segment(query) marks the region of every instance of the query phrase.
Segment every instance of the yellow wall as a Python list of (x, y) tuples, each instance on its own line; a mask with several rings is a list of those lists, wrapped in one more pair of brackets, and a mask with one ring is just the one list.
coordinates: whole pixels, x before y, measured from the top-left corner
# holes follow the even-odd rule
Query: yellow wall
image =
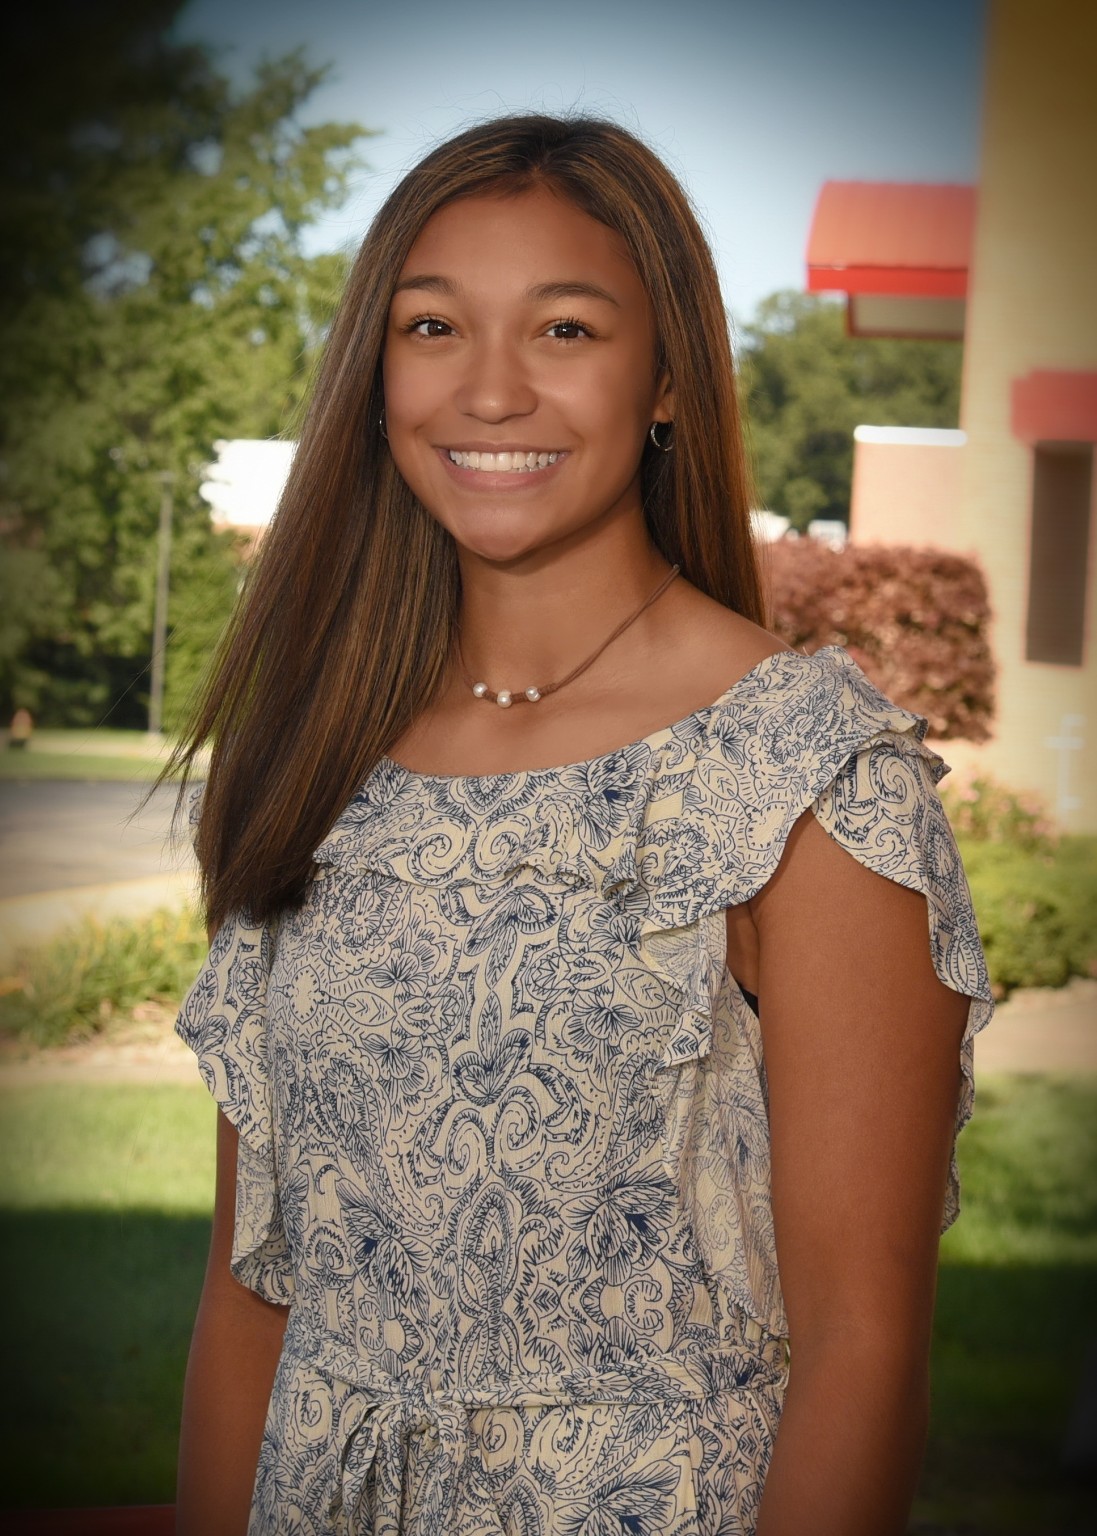
[(855, 431), (849, 526), (850, 541), (860, 544), (886, 544), (954, 550), (954, 527), (960, 498), (965, 443), (963, 432), (859, 426)]
[[(977, 551), (987, 574), (995, 614), (994, 647), (1000, 670), (999, 707), (995, 739), (980, 752), (981, 765), (1013, 788), (1038, 790), (1065, 826), (1097, 831), (1097, 533), (1091, 512), (1086, 644), (1082, 668), (1026, 663), (1024, 656), (1032, 451), (1010, 433), (1010, 383), (1035, 369), (1097, 371), (1097, 5), (1084, 0), (991, 0), (989, 20), (978, 215), (966, 330), (961, 425), (966, 432), (960, 498), (950, 547)], [(1083, 749), (1065, 754), (1049, 745), (1070, 715), (1076, 718), (1068, 733), (1081, 738)], [(1079, 804), (1064, 803), (1064, 790)]]

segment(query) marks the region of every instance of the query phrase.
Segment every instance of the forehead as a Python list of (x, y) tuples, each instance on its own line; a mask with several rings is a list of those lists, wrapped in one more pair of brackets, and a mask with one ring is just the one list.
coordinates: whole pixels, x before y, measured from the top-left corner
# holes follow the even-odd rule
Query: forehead
[(464, 290), (496, 294), (569, 280), (585, 280), (610, 286), (620, 301), (646, 303), (646, 293), (621, 236), (556, 193), (539, 188), (517, 194), (476, 196), (458, 199), (437, 211), (424, 226), (409, 252), (397, 281), (426, 274), (453, 279)]

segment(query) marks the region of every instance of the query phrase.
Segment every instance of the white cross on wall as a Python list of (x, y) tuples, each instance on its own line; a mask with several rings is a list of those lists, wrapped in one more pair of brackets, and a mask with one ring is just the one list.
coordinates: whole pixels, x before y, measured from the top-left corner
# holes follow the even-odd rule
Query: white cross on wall
[(1058, 754), (1058, 792), (1056, 810), (1059, 815), (1082, 808), (1083, 801), (1081, 795), (1073, 793), (1071, 788), (1072, 778), (1073, 754), (1080, 753), (1084, 745), (1083, 729), (1085, 724), (1085, 716), (1076, 714), (1066, 714), (1061, 717), (1058, 735), (1046, 738), (1044, 744)]

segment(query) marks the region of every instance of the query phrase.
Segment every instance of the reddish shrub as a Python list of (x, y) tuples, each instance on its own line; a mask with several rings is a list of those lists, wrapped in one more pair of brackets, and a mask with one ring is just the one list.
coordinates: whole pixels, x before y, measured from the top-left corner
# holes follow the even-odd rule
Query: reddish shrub
[(768, 571), (773, 629), (787, 643), (810, 653), (831, 643), (844, 646), (872, 680), (895, 702), (928, 718), (930, 734), (941, 739), (987, 740), (993, 712), (994, 664), (987, 638), (990, 613), (985, 580), (973, 560), (941, 551), (881, 546), (850, 546), (837, 551), (812, 538), (782, 539), (762, 549), (763, 565)]

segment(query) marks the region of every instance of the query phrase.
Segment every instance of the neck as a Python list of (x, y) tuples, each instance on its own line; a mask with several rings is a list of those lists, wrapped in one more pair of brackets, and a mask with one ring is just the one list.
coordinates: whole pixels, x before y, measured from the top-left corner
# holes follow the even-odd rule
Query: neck
[[(671, 566), (648, 541), (625, 558), (610, 558), (580, 550), (544, 561), (537, 567), (500, 566), (461, 556), (462, 598), (460, 621), (461, 655), (471, 679), (485, 682), (491, 690), (520, 691), (527, 687), (557, 683), (585, 661), (616, 628), (632, 616), (670, 574)], [(654, 603), (626, 631), (633, 646), (649, 640), (658, 622)], [(613, 665), (612, 644), (593, 666)], [(459, 666), (455, 664), (454, 686), (468, 688)]]

